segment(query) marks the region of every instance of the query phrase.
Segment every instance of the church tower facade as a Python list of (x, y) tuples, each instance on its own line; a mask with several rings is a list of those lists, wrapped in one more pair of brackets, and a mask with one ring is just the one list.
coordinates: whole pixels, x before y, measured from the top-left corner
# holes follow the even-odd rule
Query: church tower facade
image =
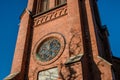
[(100, 21), (99, 14), (97, 6), (97, 0), (28, 0), (28, 4), (27, 7), (21, 16), (21, 18), (18, 35), (13, 62), (12, 67), (11, 74), (5, 79), (8, 80), (114, 80), (114, 76), (112, 72), (111, 66), (111, 53), (108, 40), (108, 32), (106, 26), (102, 26)]

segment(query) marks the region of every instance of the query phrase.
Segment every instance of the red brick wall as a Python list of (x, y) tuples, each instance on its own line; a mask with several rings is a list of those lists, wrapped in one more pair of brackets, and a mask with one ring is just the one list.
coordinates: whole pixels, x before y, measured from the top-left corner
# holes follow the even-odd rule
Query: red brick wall
[[(38, 72), (51, 68), (56, 67), (58, 67), (59, 71), (66, 73), (63, 77), (66, 79), (77, 80), (98, 80), (96, 79), (105, 80), (112, 80), (111, 65), (110, 63), (99, 57), (98, 59), (99, 53), (98, 48), (96, 35), (96, 31), (95, 27), (96, 27), (94, 19), (94, 15), (92, 12), (92, 0), (87, 0), (83, 1), (77, 0), (67, 0), (67, 4), (65, 4), (55, 9), (52, 9), (54, 5), (53, 0), (50, 0), (51, 4), (50, 5), (51, 10), (48, 11), (42, 14), (36, 16), (29, 13), (34, 11), (33, 7), (35, 4), (34, 5), (34, 0), (29, 0), (28, 2), (27, 11), (25, 11), (21, 17), (21, 21), (16, 46), (12, 69), (11, 73), (17, 72), (21, 71), (21, 76), (25, 78), (26, 74), (28, 76), (29, 80), (37, 80)], [(42, 41), (49, 37), (54, 37), (58, 38), (62, 46), (60, 51), (56, 57), (53, 60), (43, 63), (37, 60), (36, 59), (36, 54), (37, 48)], [(83, 55), (82, 59), (78, 62), (74, 63), (70, 65), (65, 65), (65, 63), (69, 58), (79, 54), (83, 54)], [(73, 74), (72, 70), (70, 69), (73, 69), (75, 73)], [(61, 76), (60, 78), (59, 76), (59, 80), (62, 80)], [(71, 74), (70, 75), (70, 76), (67, 75)], [(61, 67), (62, 64), (62, 69)]]

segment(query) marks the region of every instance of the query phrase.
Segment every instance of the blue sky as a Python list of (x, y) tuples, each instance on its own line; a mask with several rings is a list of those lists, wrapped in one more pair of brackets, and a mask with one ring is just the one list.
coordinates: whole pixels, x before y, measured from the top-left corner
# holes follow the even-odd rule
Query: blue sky
[[(4, 80), (2, 79), (10, 73), (10, 72), (13, 56), (16, 42), (18, 30), (19, 26), (18, 26), (20, 19), (19, 21), (19, 17), (23, 10), (26, 6), (27, 2), (27, 0), (1, 0), (0, 5), (0, 23), (1, 27), (0, 32), (0, 80)], [(109, 38), (112, 51), (114, 56), (120, 57), (120, 46), (119, 48), (120, 42), (119, 43), (120, 39), (120, 21), (120, 0), (98, 0), (98, 2), (99, 10), (102, 22), (103, 25), (107, 25), (109, 30), (110, 36)]]

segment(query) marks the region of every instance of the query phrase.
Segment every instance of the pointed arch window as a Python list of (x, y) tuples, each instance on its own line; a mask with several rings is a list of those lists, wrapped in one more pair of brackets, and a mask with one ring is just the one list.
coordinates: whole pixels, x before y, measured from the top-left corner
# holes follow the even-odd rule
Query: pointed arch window
[[(67, 2), (66, 0), (52, 0), (54, 1), (46, 0), (37, 0), (37, 1), (36, 5), (37, 3), (36, 10), (36, 14), (42, 13), (43, 12), (48, 11), (48, 10), (53, 8), (61, 5)], [(52, 8), (51, 7), (52, 4)], [(51, 3), (52, 2), (54, 3)]]
[(43, 12), (49, 9), (49, 0), (41, 0), (40, 12)]
[(63, 4), (66, 3), (66, 0), (55, 0), (55, 6), (58, 6)]
[(45, 11), (49, 9), (49, 0), (37, 0), (37, 8), (36, 6), (37, 10), (36, 8), (36, 14), (38, 14)]

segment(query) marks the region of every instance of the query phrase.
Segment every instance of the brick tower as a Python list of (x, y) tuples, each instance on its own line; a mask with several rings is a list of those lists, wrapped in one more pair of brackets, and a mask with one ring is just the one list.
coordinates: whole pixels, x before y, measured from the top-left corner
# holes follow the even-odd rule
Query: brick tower
[(9, 80), (113, 80), (113, 74), (111, 68), (111, 52), (109, 47), (108, 36), (109, 35), (106, 26), (102, 26), (100, 21), (99, 14), (97, 6), (97, 0), (28, 0), (28, 5), (21, 16), (21, 18), (18, 36), (15, 51), (12, 67), (11, 74), (7, 77), (4, 79)]

